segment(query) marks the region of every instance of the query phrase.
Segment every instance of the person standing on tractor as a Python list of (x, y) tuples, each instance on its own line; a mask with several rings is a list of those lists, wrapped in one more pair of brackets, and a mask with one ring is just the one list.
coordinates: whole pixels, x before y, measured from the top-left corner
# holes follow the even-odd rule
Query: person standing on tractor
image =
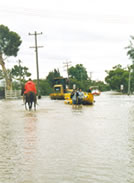
[(81, 105), (82, 103), (83, 97), (84, 99), (84, 94), (81, 88), (80, 90), (79, 88), (78, 95), (79, 93), (78, 98), (78, 104)]
[(79, 95), (77, 90), (75, 88), (71, 94), (72, 104), (72, 106), (73, 108), (78, 106), (78, 95)]

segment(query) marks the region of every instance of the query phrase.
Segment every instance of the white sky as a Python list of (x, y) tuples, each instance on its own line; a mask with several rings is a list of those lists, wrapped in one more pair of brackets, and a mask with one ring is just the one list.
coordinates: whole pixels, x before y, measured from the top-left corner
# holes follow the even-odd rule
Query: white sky
[(82, 64), (87, 69), (88, 75), (92, 71), (92, 79), (99, 80), (103, 80), (106, 75), (105, 70), (110, 70), (114, 65), (120, 64), (124, 67), (132, 63), (126, 54), (127, 50), (123, 48), (129, 45), (130, 35), (134, 35), (134, 0), (37, 0), (5, 0), (0, 2), (0, 24), (7, 26), (10, 30), (19, 34), (22, 40), (22, 44), (17, 57), (8, 58), (7, 68), (13, 67), (19, 59), (22, 61), (22, 65), (28, 67), (30, 72), (32, 73), (32, 78), (36, 78), (36, 66), (35, 53), (34, 49), (29, 48), (30, 46), (34, 46), (34, 36), (29, 36), (28, 33), (34, 33), (36, 30), (38, 33), (43, 32), (43, 34), (38, 36), (38, 46), (45, 46), (38, 49), (39, 67), (40, 78), (45, 78), (49, 72), (54, 70), (54, 68), (59, 68), (61, 74), (66, 77), (67, 75), (63, 63), (67, 61), (72, 61), (71, 65)]

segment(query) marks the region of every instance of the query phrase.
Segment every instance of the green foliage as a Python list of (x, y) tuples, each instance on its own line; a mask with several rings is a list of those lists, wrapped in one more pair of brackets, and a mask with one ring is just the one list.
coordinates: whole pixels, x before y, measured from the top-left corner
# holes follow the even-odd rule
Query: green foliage
[(82, 64), (77, 64), (74, 68), (73, 66), (68, 69), (68, 72), (70, 77), (75, 79), (78, 80), (82, 81), (83, 80), (87, 80), (88, 76), (86, 69)]
[(76, 86), (76, 88), (80, 88), (84, 91), (86, 91), (90, 88), (88, 87), (91, 86), (91, 81), (90, 80), (86, 80), (80, 81), (76, 79), (70, 78), (69, 87), (69, 88), (73, 88), (74, 83)]
[(19, 51), (19, 45), (20, 47), (22, 40), (21, 42), (20, 36), (16, 33), (12, 31), (9, 30), (9, 28), (3, 25), (0, 25), (0, 53), (5, 55), (8, 56), (17, 56), (17, 52)]
[(54, 71), (49, 72), (48, 76), (46, 78), (50, 84), (51, 88), (54, 84), (54, 78), (59, 77), (60, 77), (60, 73), (59, 70), (54, 69)]
[(111, 89), (113, 90), (120, 91), (120, 87), (123, 83), (124, 87), (124, 92), (127, 92), (128, 87), (128, 83), (129, 71), (121, 67), (123, 66), (120, 65), (118, 65), (114, 67), (113, 66), (112, 70), (108, 71), (106, 71), (108, 75), (107, 75), (105, 79), (106, 83), (108, 83)]
[(3, 72), (5, 80), (6, 80), (6, 88), (10, 90), (12, 87), (12, 82), (10, 78), (8, 77), (7, 70), (5, 66), (5, 61), (3, 56), (17, 56), (17, 54), (19, 50), (19, 45), (20, 47), (22, 40), (21, 42), (20, 36), (16, 33), (12, 31), (10, 31), (8, 27), (3, 25), (0, 25), (0, 64), (2, 67)]
[[(40, 83), (40, 88), (42, 96), (43, 95), (47, 95), (53, 92), (53, 85), (56, 84), (60, 84), (57, 82), (59, 82), (64, 85), (66, 83), (66, 84), (68, 83), (69, 84), (69, 88), (73, 88), (74, 83), (75, 84), (77, 88), (81, 88), (83, 91), (87, 91), (88, 90), (90, 86), (96, 85), (99, 86), (101, 90), (101, 91), (105, 91), (109, 89), (108, 87), (109, 86), (103, 83), (105, 82), (99, 82), (96, 84), (96, 81), (92, 81), (92, 80), (88, 78), (87, 72), (85, 68), (84, 68), (82, 64), (78, 64), (74, 67), (72, 67), (69, 69), (69, 73), (70, 77), (68, 82), (64, 77), (63, 80), (58, 70), (54, 69), (54, 71), (50, 72), (46, 78), (46, 80), (42, 80), (42, 83)], [(61, 79), (56, 81), (55, 78), (61, 78)], [(67, 81), (64, 83), (64, 78)], [(82, 74), (79, 73), (83, 72), (82, 73)]]
[(28, 72), (28, 68), (24, 66), (24, 67), (16, 65), (12, 68), (11, 72), (12, 76), (12, 77), (16, 79), (20, 79), (22, 81), (23, 79), (23, 81), (27, 78), (25, 77), (29, 77), (32, 75), (30, 74), (32, 73)]
[[(10, 69), (7, 69), (6, 72), (7, 75), (10, 80), (12, 80), (11, 71)], [(5, 78), (4, 75), (3, 71), (0, 69), (0, 79), (4, 79)]]
[(129, 50), (127, 51), (127, 55), (128, 55), (131, 60), (132, 58), (132, 62), (134, 62), (134, 43), (133, 45), (134, 36), (130, 36), (131, 40), (130, 39), (129, 44), (125, 49)]
[(49, 82), (46, 80), (40, 80), (40, 89), (41, 95), (48, 95), (53, 92), (53, 91), (52, 87), (51, 87)]
[(15, 90), (20, 90), (21, 88), (20, 83), (16, 81), (13, 81), (12, 84), (12, 89)]
[(92, 83), (94, 84), (91, 86), (98, 86), (98, 89), (101, 91), (109, 91), (110, 89), (109, 84), (106, 84), (102, 81), (96, 81), (98, 82), (94, 81)]

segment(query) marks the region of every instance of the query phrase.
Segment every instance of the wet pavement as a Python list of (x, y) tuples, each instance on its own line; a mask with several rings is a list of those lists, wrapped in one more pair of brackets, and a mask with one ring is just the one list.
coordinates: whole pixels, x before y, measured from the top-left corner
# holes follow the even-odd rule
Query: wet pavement
[(107, 92), (95, 97), (95, 104), (92, 106), (82, 106), (82, 108), (73, 109), (71, 105), (66, 104), (62, 101), (52, 100), (48, 97), (42, 97), (38, 102), (37, 111), (26, 111), (24, 107), (22, 100), (0, 100), (0, 171), (0, 183), (133, 183), (134, 181), (134, 100), (134, 96), (120, 95), (114, 95), (111, 93)]

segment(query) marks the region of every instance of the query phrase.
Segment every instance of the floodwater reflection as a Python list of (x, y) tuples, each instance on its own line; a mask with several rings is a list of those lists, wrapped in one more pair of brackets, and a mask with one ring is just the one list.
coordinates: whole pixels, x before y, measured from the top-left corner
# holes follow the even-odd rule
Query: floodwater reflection
[(71, 183), (134, 183), (134, 100), (134, 96), (116, 95), (112, 95), (109, 93), (102, 93), (101, 96), (95, 98), (96, 103), (92, 106), (83, 106), (80, 108), (74, 108), (70, 105), (66, 105), (63, 101), (53, 101), (46, 97), (39, 100), (39, 104), (37, 107), (37, 111), (25, 111), (20, 100), (12, 101), (8, 101), (0, 100), (0, 107), (1, 112), (0, 121), (0, 183)]
[(23, 157), (24, 155), (24, 160), (23, 164), (24, 162), (23, 168), (24, 172), (23, 173), (24, 177), (23, 178), (25, 183), (25, 179), (28, 182), (32, 181), (31, 180), (31, 176), (33, 173), (33, 167), (36, 166), (36, 161), (35, 163), (36, 158), (37, 146), (38, 145), (37, 140), (37, 126), (36, 124), (37, 120), (36, 113), (29, 112), (31, 113), (26, 113), (25, 121), (24, 126), (24, 144), (22, 145), (24, 145), (23, 149), (24, 147), (24, 152), (22, 153), (24, 153)]

